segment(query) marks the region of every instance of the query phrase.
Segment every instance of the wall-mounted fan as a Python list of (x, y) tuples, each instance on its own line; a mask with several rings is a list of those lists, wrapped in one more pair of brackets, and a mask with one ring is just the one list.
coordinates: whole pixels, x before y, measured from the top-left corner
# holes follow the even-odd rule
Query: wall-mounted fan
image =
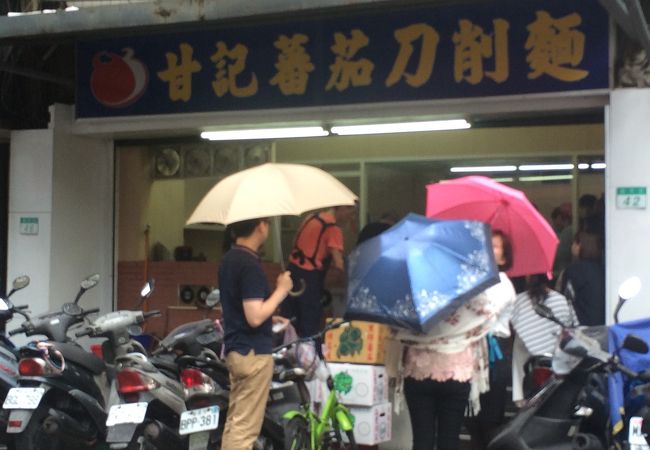
[(212, 171), (212, 155), (210, 149), (204, 145), (194, 145), (190, 146), (184, 147), (183, 155), (184, 175), (189, 177), (198, 176), (210, 176)]
[(222, 146), (215, 148), (214, 155), (213, 174), (220, 177), (224, 177), (237, 171), (240, 169), (240, 149), (236, 146)]
[(170, 178), (180, 176), (181, 158), (178, 148), (172, 147), (165, 147), (155, 150), (154, 156), (154, 176), (160, 178)]
[(270, 157), (270, 144), (266, 143), (260, 143), (258, 144), (253, 144), (244, 148), (244, 164), (246, 168), (251, 167), (263, 164), (269, 161)]

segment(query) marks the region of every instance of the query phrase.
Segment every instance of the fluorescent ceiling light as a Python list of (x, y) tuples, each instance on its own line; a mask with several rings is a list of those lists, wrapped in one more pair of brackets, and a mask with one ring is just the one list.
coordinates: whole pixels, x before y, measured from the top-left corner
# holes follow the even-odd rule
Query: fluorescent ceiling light
[(569, 163), (570, 164), (540, 164), (520, 165), (518, 170), (525, 171), (547, 171), (568, 170), (572, 170), (574, 167), (574, 165)]
[(519, 181), (524, 182), (547, 181), (571, 180), (574, 177), (570, 174), (566, 175), (555, 175), (535, 176), (531, 176), (519, 177)]
[(606, 163), (592, 163), (591, 166), (592, 169), (601, 169), (601, 170), (606, 168)]
[(221, 141), (222, 140), (243, 140), (266, 139), (292, 138), (301, 137), (309, 137), (326, 136), (330, 133), (321, 127), (293, 127), (290, 128), (247, 129), (220, 131), (207, 131), (201, 133), (201, 138), (205, 139)]
[(465, 129), (470, 128), (471, 124), (462, 118), (455, 120), (445, 120), (417, 122), (390, 123), (382, 124), (342, 126), (332, 126), (331, 133), (339, 135), (353, 135), (376, 134), (410, 132), (435, 131)]
[(501, 166), (467, 166), (451, 167), (449, 171), (455, 173), (460, 172), (512, 172), (517, 170), (517, 167), (514, 165), (505, 165)]
[(578, 169), (583, 170), (589, 169), (589, 167), (590, 167), (588, 163), (579, 163), (578, 165)]
[(493, 181), (505, 183), (508, 182), (513, 182), (515, 178), (511, 177), (495, 177), (491, 179), (493, 180)]

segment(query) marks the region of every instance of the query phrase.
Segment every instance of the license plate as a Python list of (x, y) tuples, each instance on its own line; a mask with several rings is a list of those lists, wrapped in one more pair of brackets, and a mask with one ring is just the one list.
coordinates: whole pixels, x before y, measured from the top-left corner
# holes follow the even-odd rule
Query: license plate
[(44, 394), (45, 390), (42, 388), (28, 388), (14, 388), (10, 389), (3, 404), (3, 409), (35, 409), (39, 406), (40, 401)]
[(106, 426), (112, 426), (120, 424), (131, 423), (139, 424), (143, 422), (146, 414), (148, 403), (146, 402), (141, 402), (135, 403), (120, 404), (111, 406), (106, 422)]
[(628, 440), (630, 444), (634, 450), (650, 449), (647, 442), (645, 437), (641, 430), (643, 422), (643, 417), (631, 417), (629, 421), (629, 431)]
[(184, 411), (181, 415), (179, 431), (179, 435), (184, 435), (203, 431), (217, 429), (219, 422), (219, 407), (217, 405), (199, 409)]

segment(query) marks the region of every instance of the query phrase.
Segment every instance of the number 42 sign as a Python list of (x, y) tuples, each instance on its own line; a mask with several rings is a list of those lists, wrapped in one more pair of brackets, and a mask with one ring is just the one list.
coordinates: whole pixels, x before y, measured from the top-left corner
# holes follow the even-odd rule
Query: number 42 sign
[(646, 209), (647, 199), (647, 191), (646, 187), (618, 187), (616, 190), (616, 207), (619, 209)]

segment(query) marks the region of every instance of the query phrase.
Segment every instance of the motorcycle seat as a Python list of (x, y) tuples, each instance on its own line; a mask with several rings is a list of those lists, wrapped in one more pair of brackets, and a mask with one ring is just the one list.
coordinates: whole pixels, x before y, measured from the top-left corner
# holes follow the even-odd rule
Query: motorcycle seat
[(157, 369), (170, 372), (170, 373), (174, 374), (178, 373), (178, 365), (175, 360), (168, 355), (156, 355), (149, 359), (150, 363), (154, 365)]
[(99, 374), (106, 370), (106, 364), (100, 359), (93, 354), (84, 350), (84, 349), (75, 344), (70, 343), (54, 342), (54, 348), (58, 350), (63, 354), (64, 360), (68, 361), (85, 368), (95, 374)]

